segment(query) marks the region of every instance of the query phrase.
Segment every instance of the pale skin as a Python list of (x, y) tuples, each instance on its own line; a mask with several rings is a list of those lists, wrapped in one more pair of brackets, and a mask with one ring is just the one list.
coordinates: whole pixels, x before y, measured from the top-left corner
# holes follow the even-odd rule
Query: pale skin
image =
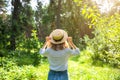
[(73, 37), (68, 37), (67, 41), (69, 45), (72, 49), (76, 49), (77, 48), (75, 44), (73, 43), (72, 38)]
[[(68, 47), (73, 48), (71, 49), (76, 49), (77, 48), (75, 44), (73, 43), (72, 38), (73, 37), (69, 37), (68, 37), (66, 42), (65, 40), (65, 46)], [(46, 37), (46, 41), (43, 46), (42, 49), (46, 49), (46, 48), (50, 47), (50, 42), (51, 38), (50, 37)]]

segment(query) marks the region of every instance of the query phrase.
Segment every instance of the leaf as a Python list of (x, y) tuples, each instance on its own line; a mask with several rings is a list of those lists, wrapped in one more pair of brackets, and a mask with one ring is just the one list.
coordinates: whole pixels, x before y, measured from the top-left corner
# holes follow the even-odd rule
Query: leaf
[(82, 11), (83, 16), (86, 12), (86, 10), (84, 8)]

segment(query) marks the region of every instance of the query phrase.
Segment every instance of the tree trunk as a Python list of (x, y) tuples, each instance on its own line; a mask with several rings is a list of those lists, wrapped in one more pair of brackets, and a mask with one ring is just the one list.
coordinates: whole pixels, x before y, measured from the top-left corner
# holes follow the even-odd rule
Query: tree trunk
[(12, 0), (12, 4), (14, 8), (12, 12), (12, 23), (11, 30), (10, 43), (10, 48), (11, 50), (15, 50), (16, 46), (16, 40), (15, 39), (18, 32), (17, 33), (17, 28), (19, 25), (19, 17), (21, 4), (20, 0)]
[(60, 19), (61, 7), (61, 0), (58, 0), (58, 3), (56, 11), (56, 28), (61, 28)]

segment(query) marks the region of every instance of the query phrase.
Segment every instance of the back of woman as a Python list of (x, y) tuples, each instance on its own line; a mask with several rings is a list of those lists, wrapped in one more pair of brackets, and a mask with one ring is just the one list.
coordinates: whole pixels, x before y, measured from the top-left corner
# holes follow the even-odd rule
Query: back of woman
[(68, 37), (68, 35), (65, 31), (60, 29), (57, 29), (55, 30), (51, 33), (49, 37), (46, 37), (46, 41), (44, 45), (40, 50), (40, 54), (41, 54), (47, 57), (49, 62), (50, 67), (49, 65), (50, 70), (48, 76), (48, 80), (66, 80), (70, 79), (68, 77), (68, 60), (70, 56), (74, 55), (78, 55), (80, 52), (78, 48), (76, 47), (72, 41), (72, 38), (70, 37)]

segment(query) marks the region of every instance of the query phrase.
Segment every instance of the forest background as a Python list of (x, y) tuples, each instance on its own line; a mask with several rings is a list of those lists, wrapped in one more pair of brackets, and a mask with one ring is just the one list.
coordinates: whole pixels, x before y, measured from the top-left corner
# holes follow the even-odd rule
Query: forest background
[[(42, 75), (48, 70), (46, 70), (48, 65), (45, 57), (40, 55), (39, 54), (39, 50), (45, 41), (45, 37), (49, 35), (51, 31), (57, 28), (59, 28), (63, 29), (68, 32), (69, 36), (73, 37), (73, 40), (75, 44), (79, 47), (81, 51), (81, 55), (71, 58), (70, 62), (71, 66), (72, 64), (76, 64), (78, 71), (77, 73), (73, 73), (74, 70), (70, 66), (70, 72), (71, 74), (75, 74), (75, 76), (72, 75), (72, 80), (120, 80), (120, 24), (120, 1), (118, 0), (82, 0), (50, 0), (48, 5), (43, 5), (43, 2), (39, 0), (35, 0), (36, 2), (36, 8), (34, 9), (33, 10), (31, 1), (33, 0), (0, 0), (0, 58), (1, 56), (0, 65), (0, 79), (3, 80), (46, 80), (46, 77)], [(92, 76), (93, 74), (88, 72), (96, 72), (91, 70), (98, 70), (98, 74), (96, 73), (97, 76)], [(104, 68), (107, 73), (104, 77), (104, 72), (99, 71), (101, 70), (104, 71)], [(9, 15), (7, 8), (10, 7), (11, 9)], [(88, 65), (91, 69), (87, 69)], [(84, 74), (86, 74), (86, 76), (80, 76)], [(37, 74), (36, 70), (37, 71), (40, 70)], [(107, 67), (108, 71), (108, 73), (106, 70)], [(21, 73), (20, 75), (19, 73), (20, 71)], [(79, 72), (82, 71), (83, 69), (83, 72)], [(18, 75), (19, 74), (19, 76), (15, 76)], [(78, 62), (80, 63), (75, 63)], [(84, 67), (79, 67), (82, 66)]]

